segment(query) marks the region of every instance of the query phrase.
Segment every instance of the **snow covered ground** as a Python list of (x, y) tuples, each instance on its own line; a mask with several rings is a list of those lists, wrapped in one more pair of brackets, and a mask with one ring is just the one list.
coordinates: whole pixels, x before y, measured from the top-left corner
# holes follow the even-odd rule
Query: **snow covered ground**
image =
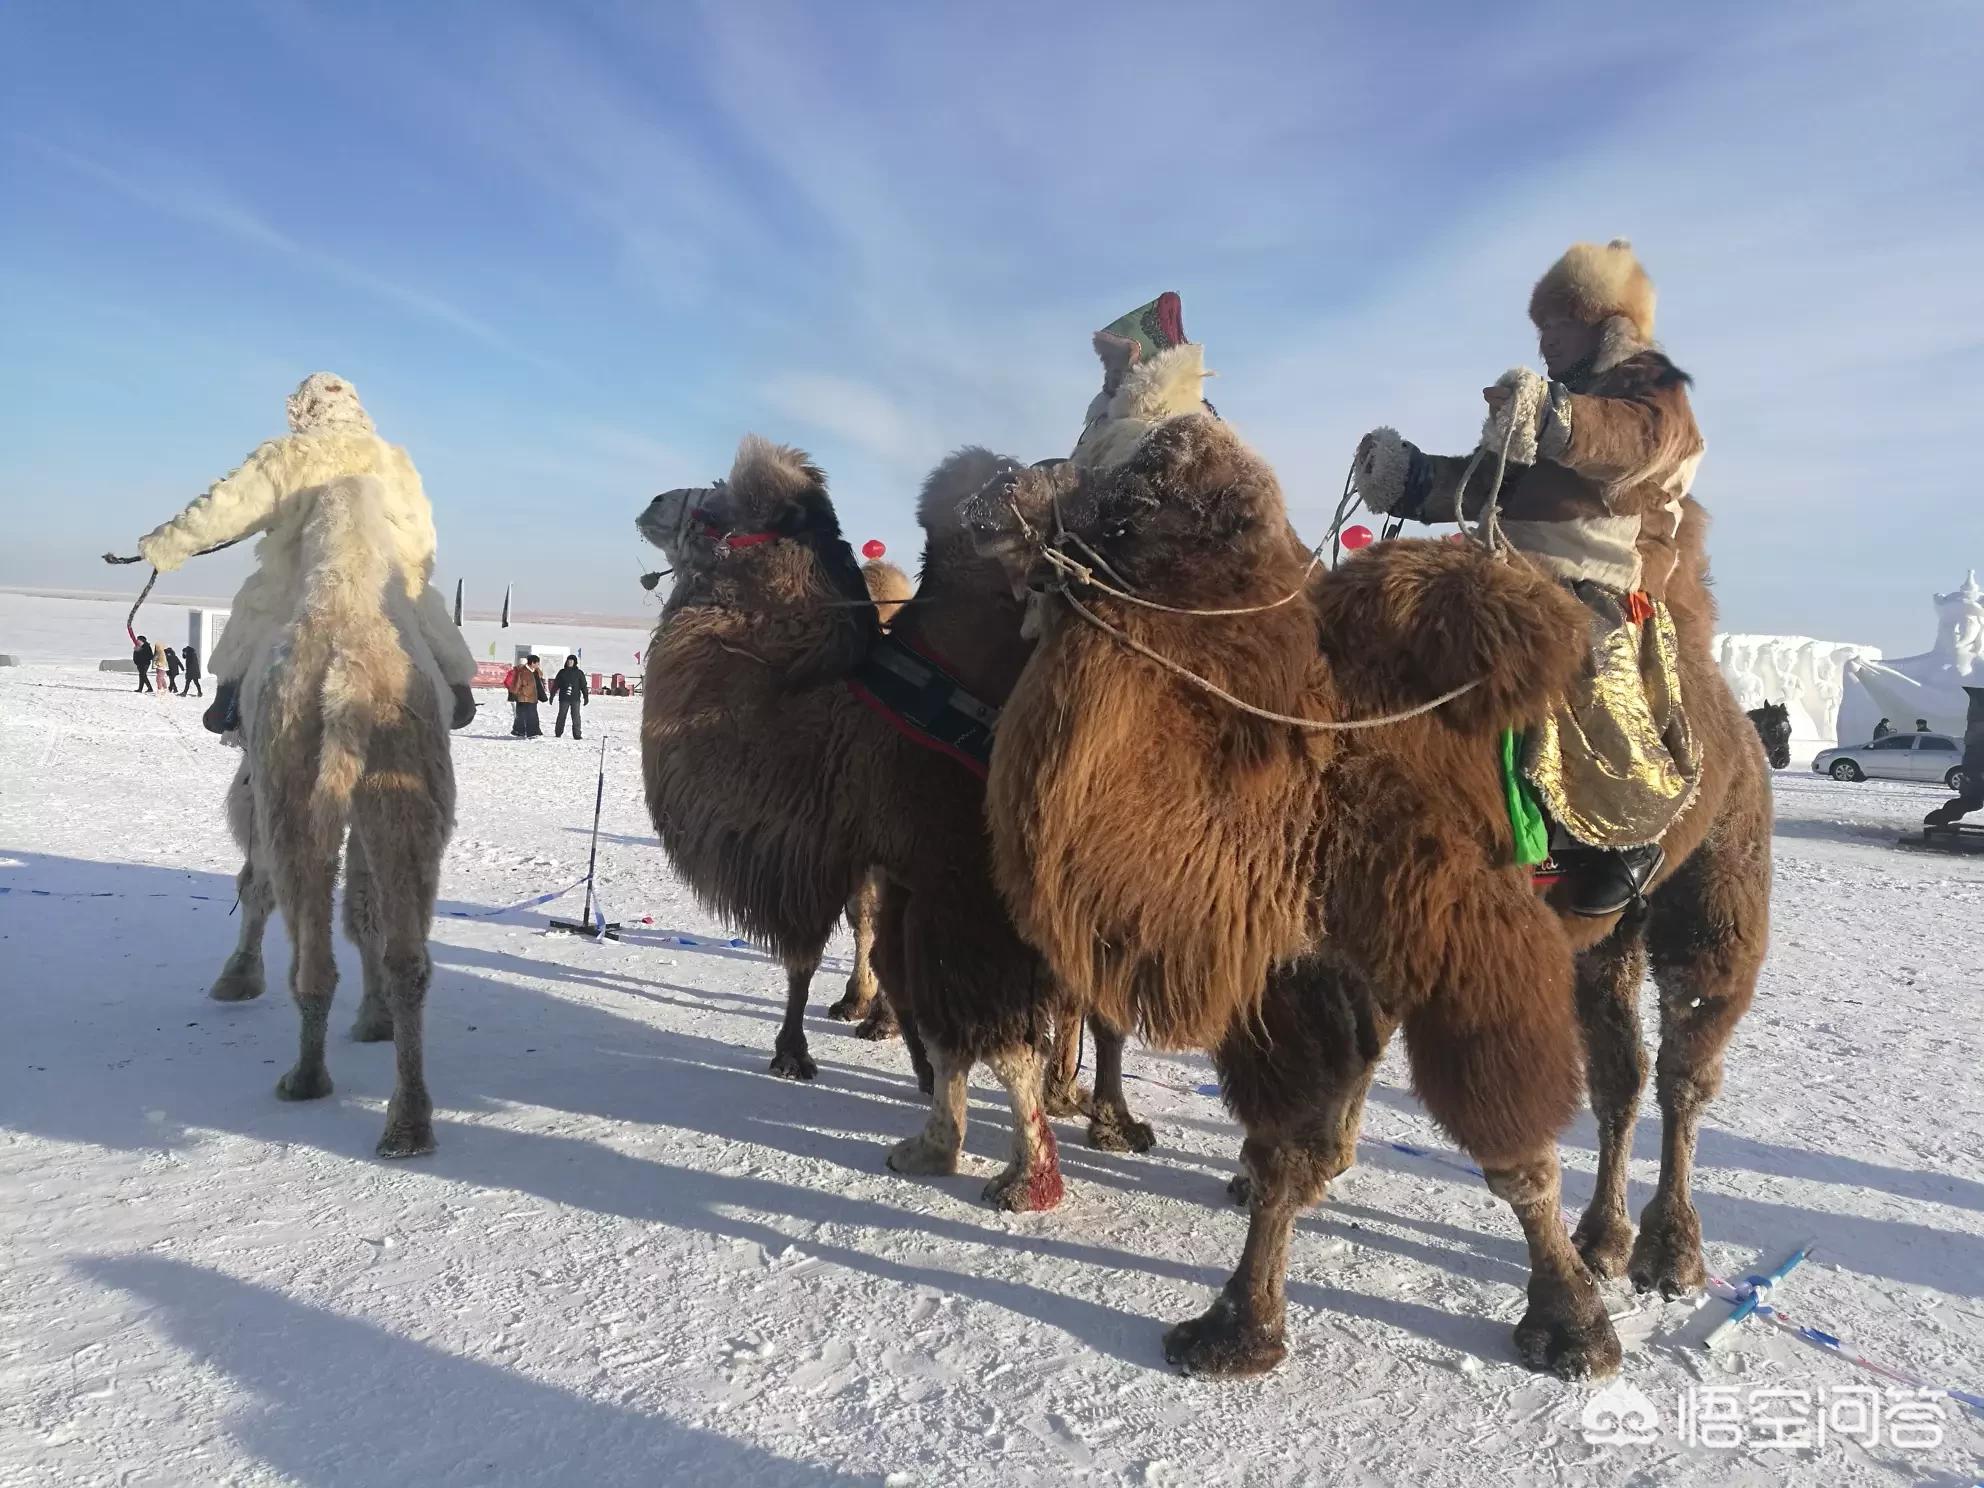
[[(1147, 1158), (1097, 1155), (1059, 1124), (1069, 1195), (1053, 1214), (1001, 1216), (978, 1199), (1006, 1144), (997, 1091), (975, 1086), (967, 1173), (935, 1181), (888, 1174), (884, 1145), (916, 1129), (922, 1109), (900, 1045), (870, 1046), (816, 1015), (817, 1084), (799, 1087), (763, 1073), (779, 1008), (777, 969), (700, 913), (668, 871), (639, 804), (635, 699), (595, 701), (586, 744), (510, 741), (498, 707), (455, 741), (461, 816), (444, 874), (428, 1029), (440, 1151), (401, 1165), (372, 1156), (392, 1075), (387, 1047), (334, 1042), (330, 1101), (288, 1106), (271, 1092), (296, 1043), (280, 928), (270, 932), (271, 995), (234, 1007), (204, 997), (232, 939), (232, 852), (218, 806), (236, 756), (198, 729), (195, 703), (131, 694), (127, 678), (72, 666), (0, 669), (0, 1484), (466, 1484), (1493, 1483), (1972, 1483), (1984, 1476), (1984, 1423), (1948, 1410), (1937, 1446), (1770, 1448), (1754, 1423), (1736, 1448), (1686, 1440), (1678, 1405), (1690, 1386), (1832, 1391), (1881, 1381), (1755, 1323), (1712, 1361), (1695, 1342), (1722, 1309), (1617, 1296), (1629, 1382), (1659, 1413), (1653, 1442), (1594, 1444), (1581, 1424), (1595, 1393), (1523, 1371), (1509, 1344), (1526, 1269), (1517, 1227), (1421, 1113), (1395, 1060), (1374, 1094), (1359, 1164), (1300, 1228), (1292, 1256), (1289, 1360), (1265, 1381), (1182, 1380), (1163, 1366), (1162, 1327), (1202, 1309), (1237, 1257), (1246, 1220), (1222, 1195), (1239, 1143), (1198, 1059), (1132, 1052), (1133, 1096), (1161, 1142)], [(1940, 793), (1780, 776), (1775, 951), (1702, 1136), (1698, 1189), (1712, 1268), (1738, 1276), (1810, 1239), (1820, 1251), (1781, 1291), (1786, 1308), (1938, 1383), (1984, 1388), (1984, 860), (1908, 855), (1892, 845)], [(601, 875), (608, 910), (639, 933), (601, 945), (546, 934), (544, 909), (491, 912), (571, 882), (584, 870), (597, 736), (608, 741)], [(1570, 1203), (1589, 1193), (1593, 1132), (1587, 1116), (1565, 1138)], [(1657, 1170), (1657, 1124), (1643, 1119), (1633, 1174), (1640, 1202)], [(344, 946), (340, 1028), (356, 1003), (356, 961)]]

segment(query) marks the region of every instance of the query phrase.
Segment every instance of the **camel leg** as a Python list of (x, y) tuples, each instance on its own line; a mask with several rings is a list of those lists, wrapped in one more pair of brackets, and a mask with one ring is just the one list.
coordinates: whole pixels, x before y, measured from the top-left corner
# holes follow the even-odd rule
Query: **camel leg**
[(900, 1173), (949, 1175), (957, 1172), (965, 1134), (968, 1064), (941, 1048), (933, 1046), (928, 1049), (933, 1084), (931, 1113), (925, 1126), (919, 1133), (893, 1146), (886, 1160), (890, 1169)]
[(902, 1035), (921, 1093), (927, 1096), (933, 1094), (935, 1083), (934, 1067), (913, 1015), (907, 1008), (899, 1009), (897, 1016)]
[(772, 1074), (785, 1078), (809, 1081), (815, 1078), (818, 1068), (810, 1055), (804, 1025), (804, 1016), (808, 1003), (811, 983), (824, 949), (824, 945), (813, 948), (810, 954), (801, 953), (789, 955), (783, 959), (787, 980), (787, 997), (785, 1015), (776, 1039), (774, 1056), (769, 1067)]
[(1513, 1208), (1528, 1245), (1531, 1271), (1528, 1287), (1529, 1308), (1515, 1330), (1516, 1348), (1528, 1367), (1567, 1379), (1598, 1377), (1616, 1372), (1622, 1357), (1621, 1346), (1609, 1318), (1597, 1282), (1569, 1240), (1560, 1210), (1560, 1170), (1554, 1141), (1523, 1161), (1484, 1169), (1488, 1187)]
[[(1333, 1182), (1354, 1166), (1368, 1094), (1384, 1051), (1397, 1028), (1397, 1018), (1380, 1006), (1350, 969), (1332, 967), (1327, 984), (1312, 974), (1308, 984), (1321, 1011), (1317, 1021), (1333, 1050), (1340, 1047), (1347, 1072), (1311, 1095), (1318, 1113), (1315, 1124), (1326, 1180)], [(1250, 1207), (1253, 1180), (1246, 1168), (1243, 1148), (1243, 1167), (1225, 1186), (1229, 1198), (1240, 1207)]]
[(242, 917), (237, 946), (210, 990), (210, 998), (228, 1003), (259, 998), (265, 990), (263, 947), (267, 921), (274, 907), (273, 886), (266, 859), (261, 872), (254, 870), (257, 853), (252, 783), (245, 760), (231, 782), (225, 804), (232, 834), (243, 852), (243, 864), (237, 879), (237, 898)]
[(1078, 1084), (1081, 1055), (1083, 1020), (1065, 999), (1055, 1012), (1053, 1039), (1044, 1081), (1044, 1105), (1049, 1116), (1062, 1117), (1092, 1113), (1092, 1095)]
[(265, 991), (263, 947), (267, 922), (274, 907), (274, 896), (266, 873), (257, 874), (252, 858), (247, 858), (236, 878), (241, 919), (237, 946), (208, 992), (211, 999), (226, 1002), (239, 1002), (259, 998)]
[(1589, 1268), (1602, 1279), (1625, 1275), (1635, 1231), (1627, 1209), (1627, 1172), (1638, 1105), (1647, 1072), (1638, 1014), (1639, 996), (1646, 965), (1645, 922), (1642, 915), (1629, 914), (1603, 942), (1582, 954), (1575, 965), (1578, 1014), (1585, 1044), (1588, 1090), (1598, 1130), (1598, 1161), (1594, 1193), (1574, 1233), (1574, 1242)]
[[(447, 832), (448, 804), (401, 785), (414, 771), (382, 772), (361, 782), (354, 796), (352, 830), (346, 855), (348, 886), (358, 887), (356, 932), (364, 934), (368, 1003), (376, 993), (384, 1008), (383, 1021), (394, 1045), (396, 1081), (376, 1151), (382, 1158), (410, 1157), (435, 1150), (431, 1101), (424, 1074), (424, 1005), (431, 978), (431, 960), (427, 942)], [(411, 748), (411, 740), (394, 741)]]
[(1636, 1288), (1674, 1297), (1700, 1289), (1706, 1283), (1699, 1219), (1689, 1190), (1701, 1115), (1720, 1088), (1726, 1043), (1752, 1000), (1767, 945), (1769, 868), (1767, 844), (1734, 849), (1714, 834), (1654, 900), (1650, 940), (1653, 975), (1660, 994), (1661, 1038), (1654, 1077), (1663, 1120), (1661, 1168), (1657, 1190), (1643, 1211), (1628, 1270)]
[(1623, 1355), (1596, 1281), (1573, 1246), (1561, 1214), (1557, 1138), (1581, 1102), (1582, 1075), (1572, 956), (1556, 918), (1510, 874), (1475, 883), (1414, 919), (1405, 913), (1376, 925), (1381, 951), (1406, 984), (1427, 989), (1404, 1023), (1415, 1087), (1429, 1112), (1483, 1168), (1490, 1190), (1511, 1206), (1527, 1240), (1531, 1265), (1527, 1311), (1514, 1332), (1518, 1353), (1530, 1367), (1573, 1380), (1614, 1373)]
[(362, 1003), (351, 1029), (351, 1037), (358, 1042), (380, 1042), (393, 1038), (392, 1010), (383, 958), (385, 931), (367, 854), (358, 833), (353, 835), (347, 850), (345, 866), (344, 927), (347, 938), (360, 952), (363, 975)]
[(878, 890), (877, 875), (864, 873), (846, 903), (846, 917), (852, 929), (855, 943), (855, 961), (843, 996), (827, 1008), (827, 1016), (838, 1021), (864, 1022), (875, 1003), (877, 987), (873, 958)]
[(1122, 1064), (1124, 1036), (1099, 1018), (1091, 1017), (1088, 1022), (1096, 1054), (1096, 1070), (1087, 1139), (1090, 1147), (1113, 1152), (1149, 1152), (1156, 1143), (1152, 1126), (1133, 1117), (1124, 1092)]
[[(1261, 1009), (1261, 1027), (1250, 1023), (1229, 1033), (1214, 1054), (1227, 1104), (1248, 1131), (1241, 1154), (1251, 1223), (1238, 1267), (1205, 1314), (1171, 1328), (1164, 1341), (1167, 1360), (1189, 1373), (1241, 1377), (1270, 1371), (1285, 1356), (1285, 1281), (1290, 1235), (1297, 1216), (1326, 1196), (1331, 1177), (1349, 1166), (1366, 1093), (1383, 1044), (1370, 1030), (1369, 998), (1355, 974), (1331, 961), (1314, 959), (1279, 968), (1270, 978)], [(1366, 1034), (1359, 1035), (1356, 1009), (1366, 1007)]]
[(1044, 1061), (1038, 1049), (1024, 1044), (988, 1056), (987, 1063), (1006, 1089), (1012, 1107), (1014, 1126), (1014, 1156), (1006, 1168), (987, 1186), (983, 1197), (995, 1206), (1012, 1211), (1035, 1211), (1055, 1208), (1064, 1194), (1056, 1143), (1048, 1124), (1042, 1102)]
[(1249, 1228), (1239, 1265), (1209, 1309), (1199, 1317), (1173, 1327), (1164, 1338), (1166, 1360), (1187, 1373), (1228, 1377), (1251, 1376), (1272, 1370), (1285, 1356), (1285, 1284), (1290, 1236), (1297, 1216), (1326, 1197), (1331, 1149), (1335, 1139), (1329, 1123), (1319, 1122), (1271, 1136), (1248, 1135), (1241, 1156), (1250, 1180)]
[(332, 941), (332, 885), (335, 874), (335, 860), (308, 864), (297, 874), (295, 864), (277, 868), (308, 881), (291, 883), (281, 898), (294, 945), (289, 987), (300, 1014), (299, 1054), (295, 1066), (278, 1081), (277, 1095), (284, 1100), (310, 1100), (330, 1095), (333, 1088), (325, 1060), (328, 1016), (338, 977)]

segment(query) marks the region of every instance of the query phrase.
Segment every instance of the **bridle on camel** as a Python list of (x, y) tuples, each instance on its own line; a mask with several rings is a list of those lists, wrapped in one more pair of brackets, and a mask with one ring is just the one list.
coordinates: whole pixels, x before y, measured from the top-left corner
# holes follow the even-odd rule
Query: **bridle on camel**
[[(135, 617), (159, 577), (159, 571), (155, 565), (127, 615), (127, 635), (136, 646)], [(244, 540), (247, 534), (198, 550), (192, 557), (203, 557), (233, 546)], [(106, 563), (113, 565), (129, 565), (144, 561), (142, 555), (121, 556), (105, 552), (103, 558)]]
[[(1080, 617), (1127, 648), (1202, 691), (1250, 716), (1311, 732), (1340, 732), (1387, 726), (1428, 714), (1482, 685), (1486, 678), (1477, 678), (1412, 708), (1371, 718), (1348, 720), (1311, 720), (1267, 710), (1243, 700), (1164, 655), (1096, 615), (1073, 593), (1076, 585), (1090, 587), (1132, 605), (1181, 616), (1231, 617), (1270, 612), (1305, 594), (1309, 580), (1321, 562), (1324, 543), (1335, 549), (1342, 526), (1358, 497), (1354, 489), (1354, 458), (1330, 530), (1314, 548), (1298, 584), (1279, 599), (1253, 606), (1213, 609), (1194, 609), (1171, 606), (1136, 595), (1093, 547), (1066, 527), (1057, 490), (1050, 494), (1056, 533), (1038, 548), (1057, 576), (1053, 587)], [(1499, 499), (1516, 426), (1510, 416), (1481, 520), (1470, 534), (1457, 496), (1456, 515), (1461, 531), (1488, 548), (1498, 561), (1507, 561), (1511, 550), (1499, 524)], [(1463, 495), (1487, 449), (1479, 444), (1456, 489)], [(1036, 541), (1032, 526), (1010, 498), (1009, 507), (1028, 541)], [(1069, 555), (1068, 548), (1076, 548), (1095, 565), (1091, 567)], [(1113, 585), (1097, 577), (1097, 568), (1117, 582)]]

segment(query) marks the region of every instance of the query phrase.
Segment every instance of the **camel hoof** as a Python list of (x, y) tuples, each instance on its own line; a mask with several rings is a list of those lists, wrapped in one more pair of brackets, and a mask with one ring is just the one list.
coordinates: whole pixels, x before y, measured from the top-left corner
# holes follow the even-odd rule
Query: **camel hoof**
[(1699, 1217), (1692, 1207), (1672, 1211), (1651, 1203), (1643, 1213), (1638, 1239), (1632, 1249), (1628, 1273), (1637, 1292), (1657, 1291), (1669, 1300), (1697, 1293), (1706, 1286), (1706, 1270), (1701, 1248)]
[(389, 1159), (407, 1158), (432, 1153), (437, 1147), (430, 1119), (390, 1122), (374, 1150), (379, 1157)]
[(364, 1043), (391, 1041), (394, 1035), (390, 1013), (372, 1014), (361, 1013), (351, 1027), (350, 1036), (354, 1041)]
[(332, 1094), (334, 1087), (327, 1070), (321, 1065), (309, 1071), (299, 1065), (281, 1077), (276, 1087), (276, 1096), (286, 1101), (305, 1101), (323, 1098)]
[(1225, 1187), (1226, 1194), (1231, 1202), (1242, 1208), (1251, 1207), (1252, 1183), (1250, 1175), (1242, 1171), (1229, 1180)]
[(886, 1166), (897, 1173), (923, 1175), (954, 1175), (958, 1170), (959, 1153), (956, 1149), (933, 1142), (922, 1132), (891, 1147)]
[(263, 995), (265, 988), (263, 970), (259, 962), (239, 962), (231, 958), (211, 987), (208, 996), (213, 1000), (224, 1002), (242, 1002), (256, 999)]
[(1514, 1331), (1515, 1346), (1524, 1363), (1535, 1372), (1552, 1374), (1569, 1382), (1607, 1377), (1617, 1372), (1622, 1358), (1621, 1344), (1601, 1303), (1593, 1315), (1567, 1319), (1555, 1308), (1533, 1304)]
[(805, 1050), (778, 1050), (769, 1066), (769, 1072), (778, 1077), (802, 1081), (811, 1081), (816, 1077), (817, 1069), (815, 1062)]
[(872, 1008), (854, 1030), (856, 1037), (865, 1041), (878, 1042), (889, 1041), (900, 1037), (900, 1026), (893, 1009), (883, 1003)]
[(858, 1022), (867, 1015), (869, 998), (859, 995), (851, 985), (843, 996), (827, 1007), (826, 1016), (831, 1020), (847, 1022)]
[(1202, 1316), (1176, 1325), (1166, 1333), (1163, 1344), (1166, 1360), (1185, 1374), (1224, 1378), (1244, 1378), (1268, 1373), (1283, 1361), (1287, 1351), (1281, 1327), (1270, 1329), (1247, 1323), (1223, 1294)]
[(1065, 1117), (1090, 1114), (1093, 1103), (1092, 1092), (1086, 1087), (1078, 1085), (1069, 1085), (1043, 1092), (1042, 1108), (1051, 1117)]
[(1590, 1271), (1600, 1279), (1616, 1279), (1625, 1275), (1634, 1243), (1634, 1228), (1622, 1214), (1600, 1214), (1596, 1210), (1585, 1213), (1573, 1234), (1573, 1243)]
[(1153, 1126), (1126, 1114), (1104, 1108), (1092, 1116), (1087, 1134), (1088, 1145), (1094, 1149), (1117, 1153), (1148, 1153), (1155, 1145), (1155, 1135)]
[(1039, 1212), (1053, 1209), (1060, 1203), (1064, 1192), (1063, 1178), (1057, 1164), (1047, 1163), (1026, 1171), (1014, 1166), (1009, 1167), (989, 1183), (983, 1193), (984, 1200), (996, 1208), (1011, 1212)]

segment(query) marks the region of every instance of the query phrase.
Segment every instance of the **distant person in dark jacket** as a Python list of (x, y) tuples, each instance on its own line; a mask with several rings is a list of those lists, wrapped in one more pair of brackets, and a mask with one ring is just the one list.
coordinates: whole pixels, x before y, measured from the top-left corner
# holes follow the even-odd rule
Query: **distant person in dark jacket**
[(585, 673), (581, 669), (576, 656), (568, 655), (563, 666), (551, 681), (551, 694), (557, 698), (559, 706), (554, 728), (554, 736), (562, 737), (569, 714), (574, 740), (582, 739), (582, 708), (589, 705), (589, 687)]
[(199, 653), (195, 646), (189, 644), (183, 650), (183, 657), (185, 676), (184, 695), (190, 696), (197, 692), (204, 697), (204, 690), (201, 684), (202, 674)]
[(164, 658), (167, 674), (169, 691), (175, 695), (179, 692), (178, 680), (182, 669), (182, 663), (174, 649), (168, 646), (164, 650)]
[(147, 637), (139, 635), (134, 649), (133, 658), (139, 680), (138, 692), (154, 692), (150, 674), (156, 654)]
[(1918, 718), (1915, 722), (1914, 728), (1916, 733), (1920, 734), (1930, 732), (1930, 727), (1928, 721), (1924, 718)]
[(1879, 721), (1873, 731), (1873, 739), (1878, 740), (1892, 735), (1895, 731), (1889, 719), (1884, 716)]

